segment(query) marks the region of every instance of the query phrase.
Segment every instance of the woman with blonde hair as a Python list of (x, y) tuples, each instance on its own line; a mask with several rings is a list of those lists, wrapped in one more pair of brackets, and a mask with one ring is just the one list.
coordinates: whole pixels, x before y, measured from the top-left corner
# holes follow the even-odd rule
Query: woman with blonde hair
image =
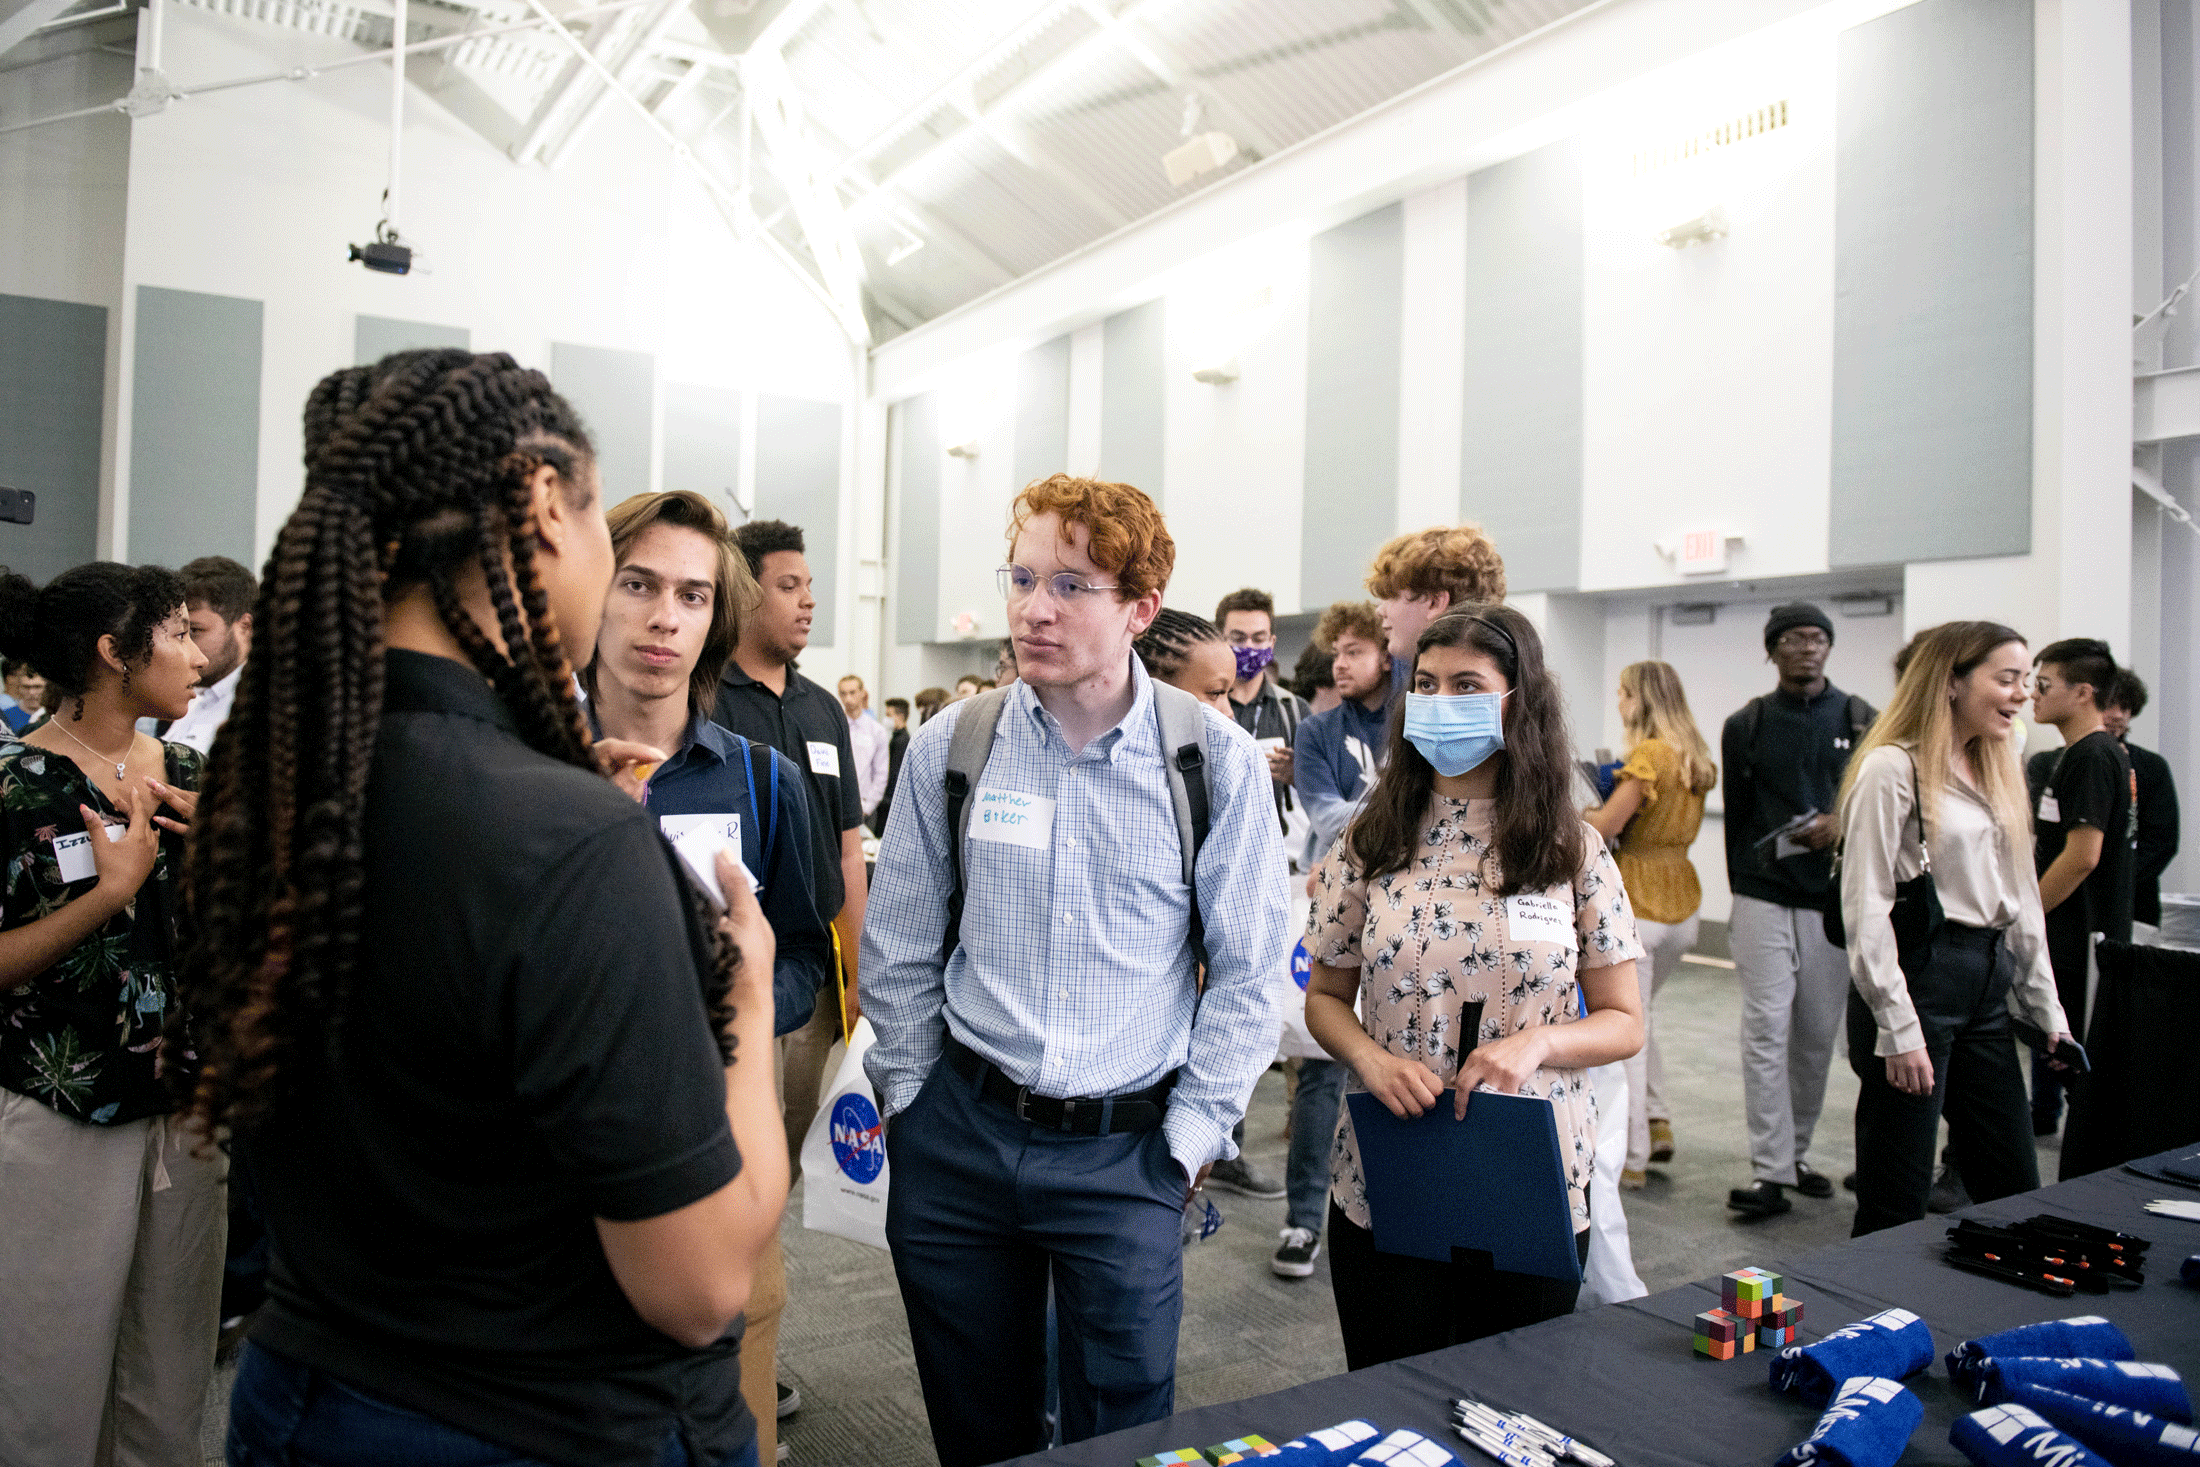
[(1657, 993), (1698, 939), (1701, 884), (1687, 854), (1702, 823), (1706, 794), (1717, 782), (1717, 767), (1691, 713), (1677, 671), (1663, 661), (1640, 661), (1621, 670), (1617, 698), (1626, 738), (1626, 761), (1616, 775), (1611, 796), (1583, 817), (1613, 846), (1647, 956), (1637, 967), (1646, 1037), (1642, 1050), (1625, 1062), (1628, 1085), (1628, 1145), (1619, 1185), (1632, 1189), (1645, 1186), (1649, 1161), (1671, 1161), (1674, 1145), (1652, 1012)]
[(1916, 638), (1890, 707), (1876, 720), (1848, 767), (1838, 804), (1844, 841), (1839, 894), (1853, 983), (1848, 1010), (1849, 1061), (1861, 1084), (1856, 1113), (1858, 1236), (1924, 1217), (1939, 1123), (1945, 1112), (1959, 1175), (1971, 1198), (1984, 1203), (2039, 1186), (2023, 1078), (2011, 1041), (2012, 1011), (2047, 1035), (2050, 1054), (2071, 1041), (2047, 956), (2041, 900), (2033, 867), (2025, 782), (2010, 737), (2027, 695), (2028, 649), (2018, 632), (1994, 622), (1961, 621), (1933, 627)]

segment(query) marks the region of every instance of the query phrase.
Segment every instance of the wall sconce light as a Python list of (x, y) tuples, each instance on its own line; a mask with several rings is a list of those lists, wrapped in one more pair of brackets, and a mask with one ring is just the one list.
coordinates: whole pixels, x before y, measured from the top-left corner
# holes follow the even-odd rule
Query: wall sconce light
[(1239, 380), (1241, 374), (1238, 362), (1234, 356), (1222, 362), (1198, 368), (1192, 373), (1194, 380), (1211, 385), (1226, 385)]
[(1662, 231), (1655, 237), (1658, 243), (1677, 250), (1682, 250), (1725, 237), (1729, 232), (1729, 224), (1722, 207), (1714, 206), (1700, 216)]
[(975, 459), (979, 453), (979, 445), (977, 441), (973, 440), (968, 442), (951, 445), (946, 449), (947, 455), (967, 460)]

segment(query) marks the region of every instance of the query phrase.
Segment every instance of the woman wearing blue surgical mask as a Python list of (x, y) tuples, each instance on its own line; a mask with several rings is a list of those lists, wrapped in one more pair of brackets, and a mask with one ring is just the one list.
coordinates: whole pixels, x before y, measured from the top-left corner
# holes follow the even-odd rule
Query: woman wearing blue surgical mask
[[(1311, 1035), (1350, 1069), (1348, 1089), (1369, 1092), (1398, 1117), (1419, 1117), (1441, 1103), (1462, 1119), (1477, 1088), (1547, 1099), (1553, 1108), (1578, 1257), (1586, 1254), (1596, 1126), (1586, 1070), (1634, 1055), (1643, 1038), (1635, 965), (1642, 953), (1623, 883), (1601, 839), (1571, 805), (1572, 761), (1559, 692), (1532, 624), (1507, 607), (1468, 607), (1431, 622), (1420, 635), (1403, 715), (1391, 725), (1388, 761), (1366, 805), (1320, 867), (1307, 945), (1315, 960), (1305, 1011)], [(1579, 1284), (1460, 1262), (1443, 1263), (1377, 1251), (1359, 1147), (1347, 1109), (1333, 1149), (1329, 1223), (1333, 1286), (1350, 1369), (1425, 1352), (1571, 1312)]]

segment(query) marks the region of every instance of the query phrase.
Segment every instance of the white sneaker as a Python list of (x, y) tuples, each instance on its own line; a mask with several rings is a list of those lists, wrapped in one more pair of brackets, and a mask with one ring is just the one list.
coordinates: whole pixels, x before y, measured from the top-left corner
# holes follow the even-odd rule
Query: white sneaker
[(1281, 1244), (1273, 1256), (1271, 1265), (1274, 1273), (1282, 1277), (1303, 1278), (1311, 1275), (1321, 1247), (1317, 1234), (1304, 1228), (1288, 1227), (1280, 1231)]

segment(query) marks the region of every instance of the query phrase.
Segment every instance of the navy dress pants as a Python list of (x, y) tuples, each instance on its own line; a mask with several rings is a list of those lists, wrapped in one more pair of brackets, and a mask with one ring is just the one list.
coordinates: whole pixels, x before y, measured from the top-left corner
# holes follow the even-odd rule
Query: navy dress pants
[(1020, 1120), (941, 1062), (909, 1108), (894, 1118), (887, 1140), (892, 1175), (886, 1226), (940, 1467), (978, 1467), (1048, 1447), (1045, 1330), (1050, 1279), (1056, 1303), (1062, 1441), (1067, 1443), (1167, 1417), (1173, 1410), (1175, 1360), (1182, 1309), (1182, 1214), (1187, 1181), (1159, 1129), (1097, 1137), (1067, 1135)]

